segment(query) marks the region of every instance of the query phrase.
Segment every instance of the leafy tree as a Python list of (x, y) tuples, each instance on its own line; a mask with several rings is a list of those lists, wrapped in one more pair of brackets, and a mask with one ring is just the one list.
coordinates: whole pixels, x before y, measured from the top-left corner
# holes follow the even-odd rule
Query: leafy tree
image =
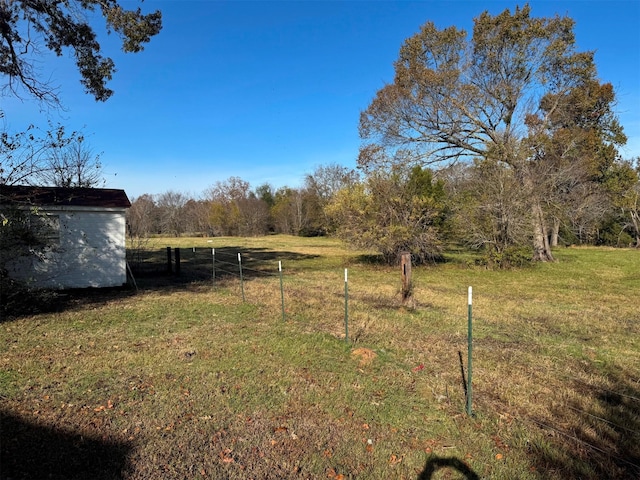
[(275, 203), (275, 192), (273, 187), (268, 183), (264, 183), (255, 189), (255, 193), (258, 199), (262, 201), (268, 207), (267, 232), (275, 232), (275, 227), (273, 215), (273, 210)]
[(526, 142), (528, 132), (525, 120), (533, 115), (545, 122), (551, 122), (550, 115), (535, 115), (541, 112), (540, 99), (546, 94), (560, 98), (594, 78), (596, 73), (592, 52), (576, 52), (572, 19), (567, 17), (533, 18), (528, 4), (512, 13), (508, 10), (494, 17), (485, 12), (475, 19), (472, 37), (468, 39), (465, 31), (452, 27), (439, 31), (431, 21), (422, 26), (419, 32), (404, 42), (395, 65), (395, 81), (382, 88), (360, 118), (360, 133), (365, 141), (360, 152), (359, 163), (362, 167), (370, 169), (390, 160), (394, 163), (410, 162), (431, 165), (445, 165), (458, 160), (470, 161), (476, 158), (500, 164), (512, 171), (521, 195), (527, 202), (530, 213), (530, 234), (535, 260), (553, 260), (543, 208), (546, 192), (541, 186), (541, 179), (533, 164), (536, 159), (532, 146)]
[(336, 225), (332, 224), (330, 219), (326, 214), (325, 209), (339, 191), (352, 185), (359, 181), (359, 175), (356, 171), (334, 163), (317, 167), (312, 173), (305, 176), (305, 192), (303, 193), (307, 222), (301, 233), (309, 235), (322, 235), (336, 231)]
[(286, 187), (282, 187), (275, 192), (274, 199), (274, 204), (271, 210), (276, 232), (292, 235), (302, 235), (306, 228), (308, 231), (308, 218), (306, 214), (305, 196), (303, 191)]
[(255, 193), (258, 198), (266, 203), (269, 208), (273, 207), (275, 202), (274, 193), (273, 187), (268, 183), (266, 183), (256, 188)]
[(434, 180), (432, 174), (429, 170), (416, 166), (409, 170), (400, 166), (395, 166), (389, 171), (381, 169), (369, 173), (364, 182), (354, 184), (337, 192), (327, 208), (328, 213), (338, 226), (337, 235), (358, 248), (370, 249), (379, 252), (387, 263), (397, 263), (404, 251), (410, 252), (418, 262), (433, 261), (441, 257), (444, 236), (449, 216), (443, 182)]
[(123, 52), (139, 52), (152, 37), (160, 32), (162, 24), (160, 11), (144, 15), (140, 10), (125, 10), (118, 0), (66, 0), (62, 1), (40, 0), (2, 0), (0, 4), (0, 74), (6, 77), (6, 86), (12, 94), (20, 96), (25, 92), (39, 100), (55, 104), (60, 103), (55, 88), (48, 82), (48, 75), (38, 71), (37, 64), (45, 48), (61, 57), (67, 48), (72, 51), (85, 90), (98, 101), (106, 101), (114, 92), (106, 86), (116, 70), (112, 58), (104, 57), (94, 29), (89, 22), (98, 9), (103, 18), (108, 33), (115, 32), (121, 39)]
[(487, 160), (480, 160), (466, 167), (464, 177), (458, 181), (458, 190), (453, 196), (452, 202), (456, 205), (456, 219), (458, 235), (471, 248), (484, 250), (487, 258), (502, 258), (513, 246), (530, 244), (530, 210), (519, 194), (520, 188), (512, 170), (500, 163)]
[(529, 116), (526, 122), (530, 131), (528, 142), (535, 152), (531, 166), (536, 172), (541, 191), (545, 191), (545, 213), (552, 218), (551, 245), (557, 244), (558, 232), (562, 224), (575, 223), (575, 214), (581, 212), (581, 217), (591, 223), (583, 227), (594, 229), (610, 208), (604, 185), (609, 170), (619, 157), (617, 147), (626, 143), (626, 137), (613, 110), (615, 95), (611, 84), (600, 84), (596, 79), (589, 79), (578, 84), (565, 94), (547, 94), (542, 98), (538, 114)]
[(223, 182), (218, 182), (208, 190), (208, 198), (211, 202), (211, 223), (217, 235), (260, 235), (267, 232), (269, 211), (267, 203), (256, 196), (251, 190), (249, 183), (237, 177), (231, 177)]
[(617, 238), (620, 238), (625, 231), (632, 240), (635, 247), (640, 249), (640, 158), (637, 158), (633, 161), (617, 161), (609, 168), (604, 183), (612, 204), (613, 208), (614, 225), (617, 225), (617, 231), (613, 232)]

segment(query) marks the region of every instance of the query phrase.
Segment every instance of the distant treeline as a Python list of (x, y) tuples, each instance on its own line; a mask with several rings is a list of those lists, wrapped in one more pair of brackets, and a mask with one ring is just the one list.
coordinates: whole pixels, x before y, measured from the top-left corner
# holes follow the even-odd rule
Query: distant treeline
[[(436, 171), (420, 167), (396, 165), (362, 174), (338, 165), (322, 166), (306, 176), (302, 188), (274, 188), (267, 183), (252, 189), (248, 182), (236, 177), (217, 183), (197, 199), (173, 190), (153, 196), (146, 194), (134, 199), (128, 214), (128, 233), (133, 239), (154, 235), (179, 236), (255, 236), (276, 233), (306, 236), (337, 235), (357, 247), (377, 250), (388, 262), (395, 262), (402, 251), (410, 251), (418, 262), (435, 260), (443, 254), (447, 245), (460, 244), (483, 251), (487, 262), (504, 266), (526, 262), (531, 258), (531, 210), (522, 195), (512, 171), (490, 162), (459, 163)], [(623, 246), (640, 246), (638, 223), (640, 187), (637, 163), (620, 160), (611, 165), (603, 178), (573, 178), (547, 199), (543, 213), (549, 243), (553, 246), (573, 244)]]

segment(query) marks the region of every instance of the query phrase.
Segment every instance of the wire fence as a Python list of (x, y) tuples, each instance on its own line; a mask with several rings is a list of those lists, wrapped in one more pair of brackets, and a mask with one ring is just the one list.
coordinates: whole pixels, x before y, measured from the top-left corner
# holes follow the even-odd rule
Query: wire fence
[[(248, 278), (278, 276), (277, 267), (277, 260), (283, 260), (282, 256), (277, 257), (273, 252), (257, 250), (241, 251), (233, 247), (215, 248), (174, 248), (168, 247), (164, 249), (149, 249), (141, 248), (127, 250), (127, 260), (132, 272), (137, 277), (150, 278), (162, 278), (171, 277), (177, 282), (209, 281), (213, 282), (230, 278), (238, 278), (242, 275)], [(284, 259), (290, 258), (294, 254), (286, 253)]]
[[(168, 284), (175, 285), (197, 283), (214, 287), (225, 287), (237, 290), (243, 301), (258, 302), (271, 305), (280, 312), (284, 320), (287, 311), (293, 314), (310, 309), (321, 308), (326, 311), (331, 309), (330, 305), (320, 305), (328, 297), (340, 296), (347, 293), (338, 275), (332, 277), (322, 270), (315, 271), (309, 276), (309, 271), (299, 268), (283, 271), (283, 263), (290, 265), (295, 261), (314, 257), (309, 255), (286, 252), (275, 252), (260, 248), (242, 249), (234, 247), (212, 248), (168, 248), (162, 249), (130, 249), (127, 253), (127, 261), (132, 278), (136, 285), (142, 281), (151, 287)], [(334, 334), (348, 338), (348, 319), (332, 322), (336, 315), (330, 315), (325, 322), (316, 322), (317, 327)], [(287, 280), (287, 289), (282, 288), (285, 275)], [(337, 314), (343, 316), (342, 307)], [(348, 316), (348, 311), (345, 307), (344, 316)]]
[[(349, 341), (349, 320), (350, 310), (347, 271), (344, 272), (344, 287), (338, 274), (320, 280), (317, 275), (328, 275), (322, 270), (311, 275), (301, 269), (287, 273), (288, 278), (295, 273), (295, 281), (288, 281), (286, 292), (283, 288), (283, 260), (301, 260), (305, 255), (256, 249), (247, 251), (236, 247), (212, 248), (170, 248), (153, 250), (143, 249), (127, 251), (127, 260), (134, 276), (144, 278), (169, 279), (173, 282), (201, 282), (216, 285), (235, 285), (245, 302), (244, 282), (256, 279), (267, 280), (269, 293), (265, 295), (265, 289), (253, 293), (252, 300), (269, 301), (279, 308), (281, 301), (282, 320), (286, 317), (287, 306), (292, 299), (304, 298), (308, 308), (325, 310), (333, 308), (334, 316), (340, 312), (336, 304), (344, 302), (344, 325), (334, 321), (332, 326), (322, 326)], [(589, 392), (602, 400), (607, 407), (609, 415), (587, 410), (577, 405), (563, 404), (563, 415), (577, 417), (582, 425), (589, 425), (593, 431), (600, 432), (609, 431), (608, 437), (600, 440), (566, 424), (557, 424), (552, 420), (531, 416), (515, 418), (528, 428), (538, 428), (548, 432), (551, 436), (561, 437), (577, 445), (607, 457), (614, 462), (625, 472), (640, 478), (640, 401), (636, 390), (622, 391), (584, 381), (574, 375), (570, 375), (557, 371), (556, 376), (567, 383)], [(344, 296), (332, 306), (320, 302), (327, 298), (327, 294), (336, 298)], [(469, 355), (468, 368), (472, 361)], [(557, 399), (558, 403), (562, 404), (562, 399)], [(465, 398), (468, 393), (465, 386)], [(313, 290), (317, 295), (310, 295)], [(467, 407), (470, 413), (470, 402)]]

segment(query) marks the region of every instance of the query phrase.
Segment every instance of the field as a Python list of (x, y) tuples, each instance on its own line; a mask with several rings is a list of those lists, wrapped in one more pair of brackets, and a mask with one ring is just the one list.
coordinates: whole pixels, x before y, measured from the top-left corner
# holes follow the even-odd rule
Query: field
[[(138, 290), (68, 293), (51, 312), (0, 322), (0, 410), (2, 418), (0, 478), (107, 479), (476, 479), (639, 478), (640, 470), (640, 252), (626, 249), (568, 248), (555, 251), (558, 262), (518, 270), (492, 271), (475, 266), (466, 252), (449, 255), (443, 264), (413, 268), (413, 297), (402, 303), (399, 268), (379, 265), (370, 254), (345, 249), (337, 240), (274, 236), (262, 238), (156, 239), (154, 247), (184, 247), (182, 276), (136, 277)], [(212, 247), (229, 262), (212, 278), (191, 281), (190, 247), (209, 252)], [(473, 286), (473, 416), (466, 413), (468, 286)], [(242, 284), (232, 261), (240, 251), (246, 268)], [(348, 268), (348, 299), (345, 303), (344, 268)], [(282, 262), (283, 317), (278, 260)], [(349, 335), (345, 340), (345, 316)]]

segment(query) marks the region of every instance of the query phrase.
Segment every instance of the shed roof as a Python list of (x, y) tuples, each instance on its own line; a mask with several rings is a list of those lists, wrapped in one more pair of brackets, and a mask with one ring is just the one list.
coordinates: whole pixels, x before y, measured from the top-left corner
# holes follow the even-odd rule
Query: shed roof
[(32, 186), (0, 185), (0, 203), (19, 204), (37, 206), (70, 206), (116, 208), (129, 208), (131, 204), (124, 190), (116, 189), (84, 188), (48, 187)]

